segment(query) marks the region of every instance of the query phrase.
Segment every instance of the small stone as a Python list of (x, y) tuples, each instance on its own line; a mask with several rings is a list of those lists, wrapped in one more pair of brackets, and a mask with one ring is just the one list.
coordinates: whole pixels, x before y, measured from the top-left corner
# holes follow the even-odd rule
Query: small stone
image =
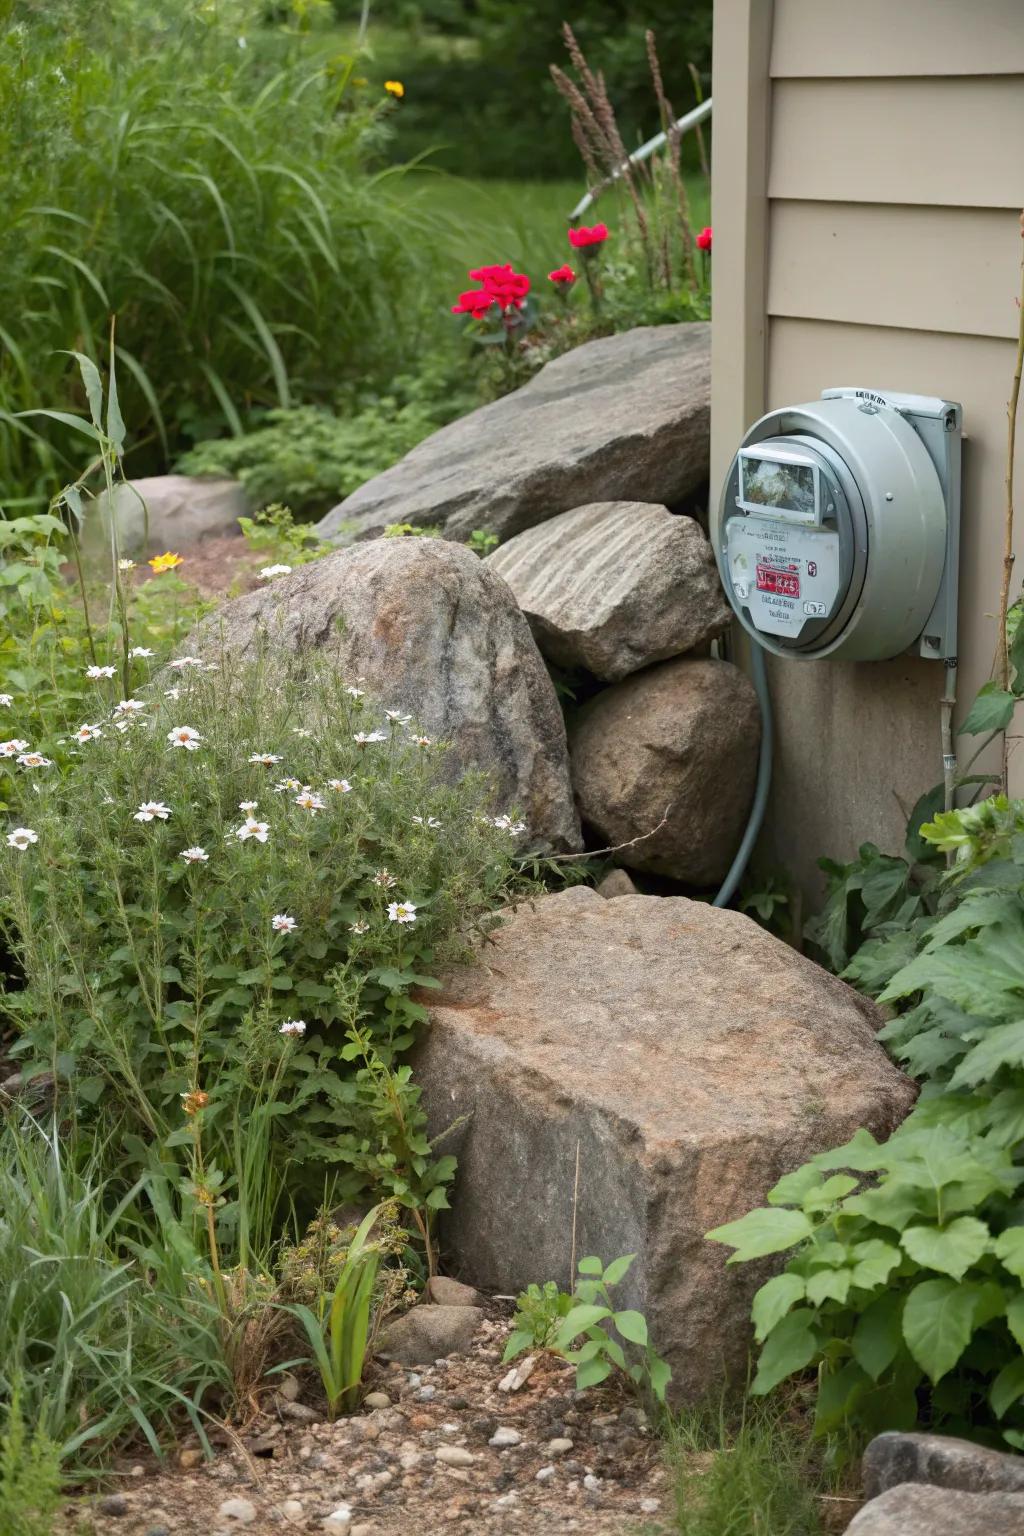
[(416, 1469), (421, 1463), (423, 1459), (422, 1454), (418, 1451), (404, 1451), (399, 1458), (399, 1464), (403, 1471), (410, 1472)]
[(375, 1536), (376, 1528), (371, 1524), (367, 1522), (360, 1522), (359, 1524), (351, 1527), (350, 1536)]
[(407, 1379), (407, 1383), (410, 1388), (418, 1388), (422, 1383), (422, 1377), (417, 1373), (410, 1373)]
[(474, 1464), (476, 1458), (474, 1454), (465, 1448), (456, 1446), (441, 1446), (435, 1453), (436, 1460), (450, 1467), (463, 1468)]
[(284, 1372), (280, 1377), (278, 1389), (279, 1395), (284, 1399), (292, 1402), (297, 1401), (300, 1389), (297, 1378), (289, 1372)]
[(160, 1524), (147, 1527), (144, 1536), (170, 1536), (170, 1529), (168, 1525), (164, 1524)]
[(373, 1419), (366, 1418), (353, 1421), (351, 1428), (361, 1440), (369, 1442), (377, 1440), (380, 1435), (380, 1427)]
[(97, 1509), (102, 1514), (114, 1517), (120, 1517), (126, 1515), (129, 1511), (129, 1502), (125, 1495), (120, 1493), (115, 1493), (101, 1498), (98, 1502)]
[(648, 1497), (640, 1500), (640, 1512), (645, 1515), (651, 1515), (657, 1513), (661, 1507), (661, 1500), (653, 1497)]
[(525, 1383), (532, 1373), (537, 1363), (535, 1356), (526, 1356), (504, 1376), (498, 1385), (498, 1390), (502, 1392), (511, 1392), (519, 1390)]
[(303, 1520), (305, 1512), (302, 1503), (297, 1499), (288, 1499), (281, 1505), (281, 1514), (286, 1522), (290, 1524), (297, 1524)]
[(445, 1276), (435, 1275), (429, 1280), (424, 1293), (424, 1299), (429, 1303), (452, 1306), (471, 1307), (478, 1307), (482, 1305), (483, 1299), (478, 1291), (472, 1287)]
[(145, 1468), (140, 1464), (136, 1464), (131, 1467), (129, 1474), (132, 1478), (142, 1478), (145, 1474)]
[(391, 1400), (387, 1393), (380, 1391), (375, 1391), (368, 1394), (363, 1401), (363, 1406), (371, 1411), (390, 1408), (392, 1405)]
[(297, 1401), (279, 1398), (277, 1406), (282, 1415), (298, 1423), (309, 1424), (320, 1422), (321, 1415), (313, 1409)]
[(601, 1479), (592, 1473), (587, 1473), (583, 1479), (583, 1488), (589, 1492), (598, 1492), (601, 1486)]
[(247, 1499), (235, 1497), (224, 1500), (218, 1508), (218, 1514), (221, 1518), (239, 1523), (243, 1525), (251, 1525), (257, 1518), (257, 1511), (255, 1505)]
[(518, 1495), (516, 1491), (512, 1490), (493, 1501), (490, 1507), (493, 1510), (503, 1510), (508, 1509), (515, 1505), (518, 1501)]
[(495, 1448), (505, 1448), (521, 1444), (522, 1438), (520, 1432), (510, 1426), (499, 1426), (489, 1440), (489, 1445)]
[[(307, 1452), (306, 1458), (310, 1467), (316, 1469), (325, 1469), (330, 1467), (332, 1463), (330, 1457), (327, 1453), (320, 1451), (315, 1451), (310, 1448)], [(300, 1449), (300, 1458), (303, 1452)]]
[(436, 1395), (436, 1387), (432, 1385), (424, 1385), (416, 1392), (415, 1396), (418, 1401), (429, 1402), (433, 1400)]
[(547, 1454), (552, 1457), (557, 1458), (567, 1454), (574, 1448), (574, 1441), (566, 1436), (552, 1439), (548, 1442), (545, 1448)]
[(322, 1522), (322, 1529), (331, 1536), (350, 1536), (352, 1517), (351, 1505), (345, 1504), (339, 1504)]
[(538, 1470), (535, 1476), (535, 1480), (540, 1483), (545, 1484), (552, 1481), (555, 1476), (555, 1469), (553, 1464), (548, 1464)]

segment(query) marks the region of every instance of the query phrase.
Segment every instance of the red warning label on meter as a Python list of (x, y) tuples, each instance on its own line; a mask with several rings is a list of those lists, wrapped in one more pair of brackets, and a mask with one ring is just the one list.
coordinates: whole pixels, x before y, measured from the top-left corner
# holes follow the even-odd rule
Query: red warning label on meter
[(799, 599), (800, 593), (800, 577), (790, 571), (781, 570), (758, 562), (756, 569), (756, 586), (758, 591)]

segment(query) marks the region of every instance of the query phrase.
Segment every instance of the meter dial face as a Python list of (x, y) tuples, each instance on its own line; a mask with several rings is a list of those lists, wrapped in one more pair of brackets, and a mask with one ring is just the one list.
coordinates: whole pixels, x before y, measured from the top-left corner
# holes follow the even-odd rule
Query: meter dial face
[[(742, 450), (730, 476), (730, 505), (735, 509), (725, 522), (725, 569), (736, 607), (744, 612), (745, 620), (757, 631), (796, 651), (811, 649), (840, 613), (849, 593), (854, 565), (854, 534), (848, 500), (828, 456), (803, 439), (771, 439)], [(784, 462), (799, 457), (794, 451), (798, 443), (803, 464)]]

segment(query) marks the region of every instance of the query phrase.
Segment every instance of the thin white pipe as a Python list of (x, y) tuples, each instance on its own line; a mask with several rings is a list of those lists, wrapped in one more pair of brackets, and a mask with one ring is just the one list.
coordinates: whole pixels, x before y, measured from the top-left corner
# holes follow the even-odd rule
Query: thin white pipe
[[(588, 210), (602, 190), (619, 178), (626, 166), (642, 163), (667, 142), (668, 133), (664, 130), (647, 141), (628, 157), (624, 165), (613, 172), (600, 187), (584, 195), (569, 216), (569, 222), (573, 224)], [(712, 111), (712, 98), (709, 97), (674, 123), (674, 131), (681, 135), (695, 128), (709, 117)]]

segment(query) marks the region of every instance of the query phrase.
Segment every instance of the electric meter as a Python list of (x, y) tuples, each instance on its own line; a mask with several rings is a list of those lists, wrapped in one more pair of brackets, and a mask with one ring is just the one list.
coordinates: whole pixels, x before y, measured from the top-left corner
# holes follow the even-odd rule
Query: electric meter
[(942, 399), (856, 388), (832, 388), (817, 401), (774, 410), (751, 427), (731, 464), (713, 536), (725, 592), (742, 625), (760, 645), (779, 655), (806, 658), (885, 659), (915, 647), (924, 657), (955, 658), (960, 496), (962, 406)]

